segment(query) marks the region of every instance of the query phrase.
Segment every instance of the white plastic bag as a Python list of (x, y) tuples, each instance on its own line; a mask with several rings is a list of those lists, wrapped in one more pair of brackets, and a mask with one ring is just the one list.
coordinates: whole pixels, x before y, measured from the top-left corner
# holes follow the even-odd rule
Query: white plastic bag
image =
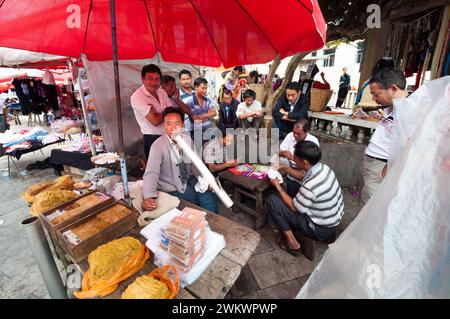
[(450, 298), (450, 292), (450, 77), (445, 77), (428, 83), (417, 90), (408, 99), (394, 103), (396, 125), (390, 155), (388, 173), (380, 188), (367, 203), (353, 222), (330, 247), (317, 267), (299, 293), (297, 298)]

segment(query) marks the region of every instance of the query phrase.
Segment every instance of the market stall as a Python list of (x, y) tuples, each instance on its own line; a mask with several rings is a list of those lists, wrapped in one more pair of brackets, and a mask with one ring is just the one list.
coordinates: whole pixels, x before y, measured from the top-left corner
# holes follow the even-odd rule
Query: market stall
[[(206, 219), (212, 231), (222, 234), (226, 243), (226, 247), (217, 255), (199, 277), (193, 283), (182, 288), (175, 298), (180, 299), (190, 299), (194, 298), (207, 299), (220, 299), (224, 297), (234, 284), (259, 242), (259, 234), (248, 228), (212, 213), (208, 213)], [(126, 280), (120, 283), (117, 289), (112, 293), (106, 296), (107, 299), (117, 299), (121, 298), (124, 290), (139, 277), (149, 273), (156, 268), (154, 257), (156, 257), (152, 251), (150, 259), (141, 269)], [(137, 226), (123, 235), (138, 239), (143, 244), (147, 243), (147, 239), (141, 235), (142, 227)], [(77, 264), (84, 274), (89, 268), (87, 260), (84, 260)], [(187, 207), (201, 209), (185, 201), (180, 201), (179, 211)]]
[(8, 175), (11, 179), (11, 163), (14, 165), (20, 175), (20, 171), (18, 168), (14, 159), (20, 160), (21, 156), (28, 153), (38, 151), (38, 150), (42, 152), (42, 148), (55, 144), (63, 143), (66, 140), (56, 134), (53, 134), (39, 128), (35, 128), (31, 129), (24, 129), (18, 132), (12, 132), (9, 130), (4, 133), (0, 133), (0, 156), (7, 156), (8, 160)]
[[(54, 231), (65, 253), (78, 263), (88, 257), (89, 269), (83, 276), (83, 287), (75, 295), (79, 298), (105, 296), (117, 290), (119, 283), (133, 275), (146, 264), (150, 249), (160, 263), (167, 264), (164, 253), (158, 250), (161, 244), (167, 248), (170, 266), (178, 266), (179, 273), (189, 272), (202, 263), (204, 256), (196, 255), (197, 245), (191, 246), (196, 237), (185, 237), (180, 249), (176, 244), (178, 235), (195, 230), (205, 233), (205, 239), (200, 239), (200, 252), (214, 248), (206, 234), (216, 233), (223, 241), (213, 257), (209, 255), (207, 267), (202, 269), (195, 281), (186, 280), (186, 287), (196, 298), (222, 298), (239, 275), (259, 241), (259, 235), (255, 232), (221, 217), (194, 209), (183, 208), (183, 212), (175, 210), (163, 211), (159, 218), (171, 217), (165, 230), (167, 236), (159, 235), (156, 241), (148, 239), (145, 246), (132, 239), (120, 237), (135, 228), (139, 205), (132, 207), (129, 194), (125, 155), (132, 143), (127, 143), (127, 139), (133, 139), (133, 126), (125, 126), (129, 123), (128, 112), (121, 106), (129, 103), (122, 91), (130, 94), (139, 77), (126, 86), (121, 87), (119, 72), (128, 60), (154, 58), (162, 65), (162, 61), (210, 66), (231, 66), (271, 61), (276, 54), (285, 57), (300, 51), (310, 51), (322, 47), (325, 42), (326, 25), (316, 0), (309, 2), (290, 1), (282, 5), (274, 0), (262, 5), (255, 2), (238, 3), (223, 1), (189, 3), (181, 7), (177, 1), (160, 1), (157, 8), (140, 1), (121, 2), (113, 0), (109, 2), (95, 1), (88, 3), (81, 1), (69, 2), (80, 6), (83, 24), (81, 28), (67, 28), (67, 18), (56, 13), (66, 11), (67, 1), (55, 2), (42, 1), (31, 6), (27, 1), (20, 4), (4, 1), (2, 9), (21, 13), (22, 18), (12, 29), (9, 17), (0, 16), (0, 45), (69, 56), (78, 59), (83, 57), (88, 75), (95, 72), (106, 75), (94, 81), (93, 85), (107, 84), (108, 90), (93, 90), (96, 106), (108, 113), (104, 124), (113, 133), (103, 132), (101, 115), (98, 111), (99, 124), (109, 151), (119, 151), (123, 192), (126, 202), (121, 201), (89, 212), (76, 205), (67, 210), (84, 214), (84, 217), (60, 229), (50, 229), (50, 235)], [(38, 201), (32, 204), (32, 212), (42, 217), (48, 213), (56, 218), (64, 216), (66, 209), (51, 210), (72, 200), (79, 200), (63, 190), (57, 193), (45, 191), (37, 196)], [(231, 198), (217, 185), (209, 170), (197, 165), (200, 160), (195, 158), (194, 163), (204, 178), (227, 207), (232, 205)], [(119, 263), (104, 251), (114, 251), (111, 247), (120, 248), (127, 257)], [(105, 266), (109, 275), (102, 283), (95, 277), (95, 265)], [(23, 34), (31, 18), (36, 26), (27, 35), (27, 41), (17, 41)], [(225, 38), (216, 35), (216, 24), (234, 37)], [(288, 38), (279, 36), (279, 29), (291, 30)], [(269, 15), (279, 22), (276, 28), (265, 18)], [(198, 223), (194, 225), (188, 222), (187, 216), (195, 217)], [(101, 64), (107, 65), (107, 70), (96, 70)], [(28, 41), (34, 34), (39, 34), (35, 41)], [(113, 79), (115, 96), (110, 93)], [(105, 259), (118, 267), (115, 271)], [(144, 237), (149, 234), (143, 228), (141, 233)], [(53, 41), (40, 41), (47, 36)], [(252, 34), (252, 41), (248, 41), (247, 34)], [(117, 112), (110, 112), (114, 103)], [(43, 18), (35, 20), (37, 12)], [(158, 223), (156, 218), (148, 227)], [(105, 99), (96, 98), (105, 93)], [(125, 243), (130, 248), (122, 250)], [(182, 148), (185, 153), (193, 150)], [(157, 37), (163, 31), (164, 37)], [(125, 135), (123, 127), (128, 127)], [(177, 255), (178, 263), (173, 260)], [(99, 186), (91, 182), (94, 188)], [(167, 215), (171, 212), (177, 216)]]
[[(109, 177), (93, 176), (83, 182), (77, 182), (67, 175), (52, 181), (45, 181), (31, 186), (21, 195), (30, 205), (30, 214), (39, 216), (40, 222), (48, 234), (49, 245), (53, 245), (57, 255), (66, 267), (75, 264), (83, 274), (83, 286), (69, 287), (76, 298), (124, 298), (124, 292), (137, 278), (149, 273), (156, 268), (172, 267), (178, 278), (181, 289), (176, 298), (223, 298), (239, 276), (259, 242), (259, 234), (248, 228), (218, 215), (208, 212), (192, 204), (165, 194), (163, 206), (158, 211), (144, 212), (141, 207), (142, 197), (142, 181), (131, 185), (133, 201), (131, 206), (123, 202), (123, 188), (114, 176)], [(133, 239), (147, 257), (136, 257), (137, 264), (121, 275), (119, 279), (113, 279), (101, 289), (94, 289), (86, 281), (92, 280), (92, 267), (95, 267), (94, 256), (108, 260), (115, 256), (98, 254), (110, 245), (115, 245), (122, 241), (132, 244)], [(145, 295), (139, 295), (135, 298), (143, 298)], [(115, 271), (112, 265), (110, 273)], [(144, 289), (143, 293), (150, 293)]]

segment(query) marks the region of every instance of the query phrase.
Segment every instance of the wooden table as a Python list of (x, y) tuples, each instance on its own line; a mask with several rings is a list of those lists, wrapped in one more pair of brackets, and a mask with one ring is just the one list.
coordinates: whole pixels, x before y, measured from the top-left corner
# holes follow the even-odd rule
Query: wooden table
[[(236, 175), (227, 170), (218, 174), (219, 178), (229, 182), (233, 184), (234, 192), (233, 194), (234, 210), (238, 209), (238, 208), (243, 210), (256, 218), (255, 230), (261, 228), (265, 225), (267, 217), (265, 213), (264, 204), (264, 192), (271, 187), (270, 180), (267, 178), (262, 180), (254, 179), (246, 176)], [(246, 205), (242, 201), (242, 195), (244, 195), (255, 201), (255, 207), (254, 209)]]
[[(192, 284), (180, 290), (177, 299), (191, 299), (195, 298), (204, 299), (219, 299), (224, 298), (239, 276), (243, 267), (245, 266), (258, 245), (260, 240), (259, 234), (253, 230), (214, 213), (208, 213), (206, 218), (211, 229), (216, 232), (225, 235), (226, 246), (213, 261), (202, 275)], [(119, 299), (123, 291), (139, 276), (147, 274), (156, 267), (153, 263), (153, 255), (151, 252), (151, 259), (139, 272), (120, 284), (118, 289), (113, 293), (105, 297), (105, 299)], [(124, 235), (134, 237), (145, 243), (146, 239), (138, 233), (143, 229), (137, 225), (133, 230)], [(179, 209), (186, 207), (190, 207), (205, 210), (190, 203), (180, 199)], [(84, 273), (88, 268), (87, 259), (76, 265)]]

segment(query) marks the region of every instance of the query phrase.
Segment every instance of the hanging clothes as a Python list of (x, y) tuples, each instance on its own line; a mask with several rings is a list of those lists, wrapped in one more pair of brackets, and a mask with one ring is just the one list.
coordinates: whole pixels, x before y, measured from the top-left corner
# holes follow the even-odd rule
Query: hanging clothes
[(30, 95), (28, 84), (24, 81), (23, 80), (21, 85), (23, 93), (28, 96), (29, 95)]
[(46, 95), (47, 100), (52, 109), (55, 111), (59, 110), (58, 95), (55, 85), (51, 85), (43, 84), (45, 89)]
[(42, 82), (43, 84), (50, 85), (56, 85), (54, 77), (52, 73), (47, 69), (46, 70), (43, 77)]
[(30, 112), (29, 101), (25, 94), (24, 93), (21, 85), (23, 80), (15, 79), (12, 81), (12, 83), (15, 89), (17, 97), (18, 97), (21, 108), (22, 114), (24, 115), (28, 115)]

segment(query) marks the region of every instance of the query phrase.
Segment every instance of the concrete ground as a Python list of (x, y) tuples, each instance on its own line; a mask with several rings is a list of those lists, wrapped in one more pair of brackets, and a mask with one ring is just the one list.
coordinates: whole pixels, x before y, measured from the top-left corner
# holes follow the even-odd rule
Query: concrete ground
[[(0, 299), (11, 298), (49, 298), (49, 295), (20, 225), (21, 220), (29, 216), (27, 204), (19, 195), (30, 185), (46, 179), (56, 178), (52, 169), (29, 171), (22, 179), (14, 169), (12, 179), (0, 173)], [(276, 243), (277, 235), (273, 231), (266, 227), (258, 231), (261, 236), (261, 240), (259, 245), (226, 298), (291, 298), (295, 297), (314, 269), (320, 261), (328, 246), (321, 243), (316, 243), (316, 258), (312, 263), (302, 255), (294, 257), (279, 248)], [(339, 227), (339, 234), (347, 227), (359, 212), (357, 198), (353, 197), (349, 189), (344, 189), (345, 213), (343, 220)], [(51, 149), (62, 146), (55, 145), (42, 149), (44, 154), (38, 152), (26, 154), (16, 163), (22, 172), (28, 164), (43, 160), (50, 155)], [(254, 225), (254, 219), (245, 213), (234, 213), (230, 210), (221, 209), (221, 214), (237, 222), (250, 227)], [(7, 166), (6, 157), (0, 157), (0, 169), (3, 173)], [(63, 265), (57, 261), (58, 267), (64, 279)], [(22, 127), (26, 127), (26, 117), (22, 119)], [(12, 124), (12, 130), (17, 130), (19, 126)]]

